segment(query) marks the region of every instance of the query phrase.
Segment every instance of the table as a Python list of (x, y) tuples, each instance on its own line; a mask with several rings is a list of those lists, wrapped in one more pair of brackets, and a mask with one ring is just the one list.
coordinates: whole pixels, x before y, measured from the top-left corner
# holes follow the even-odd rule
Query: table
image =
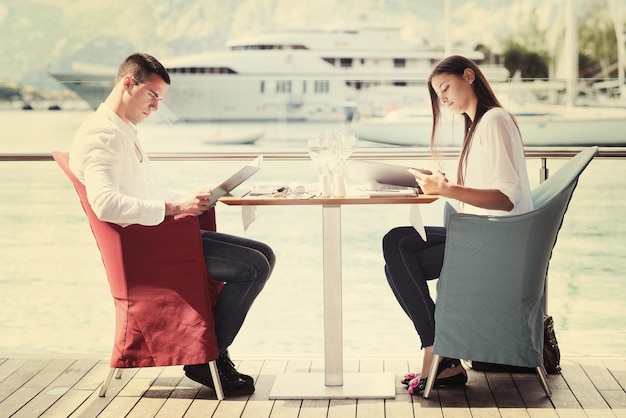
[(344, 399), (367, 398), (395, 398), (395, 388), (394, 375), (390, 373), (343, 373), (342, 296), (341, 218), (341, 205), (393, 204), (426, 204), (436, 201), (439, 196), (427, 195), (414, 196), (382, 197), (354, 196), (321, 198), (304, 198), (253, 196), (236, 197), (232, 196), (224, 196), (219, 201), (225, 204), (236, 206), (287, 206), (316, 205), (322, 207), (324, 322), (324, 356), (325, 366), (324, 373), (287, 373), (278, 375), (270, 393), (270, 399)]

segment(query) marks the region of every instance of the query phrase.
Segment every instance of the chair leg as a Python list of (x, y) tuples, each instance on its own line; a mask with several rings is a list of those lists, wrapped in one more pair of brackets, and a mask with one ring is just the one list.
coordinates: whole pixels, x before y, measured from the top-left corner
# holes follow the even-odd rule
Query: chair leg
[(222, 400), (224, 399), (224, 395), (223, 391), (219, 377), (219, 373), (217, 369), (216, 362), (217, 361), (212, 361), (208, 363), (212, 378), (216, 394), (218, 400)]
[(111, 369), (106, 379), (103, 383), (101, 390), (99, 394), (100, 397), (105, 397), (107, 391), (114, 374), (116, 379), (121, 379), (123, 369), (119, 368), (120, 369), (112, 368)]
[(99, 394), (100, 397), (105, 397), (107, 391), (111, 381), (117, 369), (113, 368), (111, 368), (111, 369), (101, 388), (101, 390)]
[(423, 395), (424, 398), (429, 398), (430, 394), (435, 382), (437, 374), (437, 370), (441, 359), (441, 355), (433, 354), (433, 358), (430, 369), (426, 384)]
[(547, 374), (545, 369), (544, 366), (540, 366), (536, 368), (538, 377), (543, 388), (546, 394), (550, 399), (551, 397), (551, 391), (548, 385), (547, 380)]

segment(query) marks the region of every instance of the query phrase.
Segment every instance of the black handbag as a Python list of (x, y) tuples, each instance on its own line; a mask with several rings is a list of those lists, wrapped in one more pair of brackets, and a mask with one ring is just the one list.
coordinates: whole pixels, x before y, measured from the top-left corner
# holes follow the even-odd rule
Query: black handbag
[[(544, 315), (544, 324), (543, 362), (547, 373), (552, 374), (560, 373), (560, 352), (554, 329), (554, 322), (552, 316), (548, 315)], [(484, 362), (472, 361), (472, 369), (485, 372), (497, 372), (520, 373), (535, 373), (535, 369), (531, 368), (490, 363)]]

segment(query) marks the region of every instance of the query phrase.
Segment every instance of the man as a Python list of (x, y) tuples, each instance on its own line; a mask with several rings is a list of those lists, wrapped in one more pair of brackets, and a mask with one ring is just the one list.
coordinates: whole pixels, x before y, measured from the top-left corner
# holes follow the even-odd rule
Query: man
[[(166, 216), (182, 214), (200, 215), (209, 207), (210, 189), (204, 189), (188, 194), (165, 189), (157, 177), (139, 141), (135, 124), (142, 122), (157, 110), (170, 82), (169, 74), (158, 60), (147, 54), (136, 53), (128, 57), (119, 67), (114, 87), (106, 99), (93, 114), (88, 117), (77, 131), (70, 153), (70, 168), (86, 187), (89, 202), (100, 220), (127, 226), (131, 224), (156, 225), (162, 222)], [(202, 231), (203, 249), (208, 270), (212, 277), (225, 283), (215, 306), (215, 325), (219, 355), (217, 366), (225, 395), (244, 395), (254, 393), (254, 378), (238, 373), (229, 357), (227, 351), (241, 327), (249, 309), (271, 274), (275, 263), (273, 251), (265, 244), (240, 237), (209, 231)], [(193, 380), (213, 388), (210, 371), (206, 364), (184, 366), (185, 374)]]

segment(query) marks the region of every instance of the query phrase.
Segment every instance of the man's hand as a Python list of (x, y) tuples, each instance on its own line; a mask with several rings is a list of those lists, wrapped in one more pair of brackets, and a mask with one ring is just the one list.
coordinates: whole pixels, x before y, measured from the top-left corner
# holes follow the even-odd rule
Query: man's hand
[(210, 207), (210, 199), (213, 193), (208, 189), (204, 189), (184, 196), (176, 201), (165, 201), (165, 216), (171, 216), (188, 213), (189, 214), (200, 215)]

